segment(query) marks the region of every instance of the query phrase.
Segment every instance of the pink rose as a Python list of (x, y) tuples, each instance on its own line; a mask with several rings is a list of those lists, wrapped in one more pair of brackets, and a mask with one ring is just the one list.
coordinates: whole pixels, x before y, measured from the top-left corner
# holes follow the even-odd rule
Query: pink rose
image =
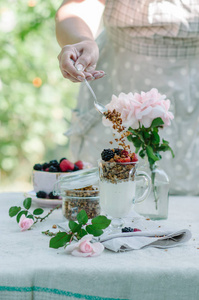
[(66, 247), (66, 252), (69, 253), (70, 253), (75, 256), (84, 257), (97, 256), (101, 254), (104, 249), (104, 246), (100, 243), (98, 242), (94, 243), (90, 243), (93, 237), (93, 235), (88, 234), (80, 239), (79, 241)]
[(169, 112), (170, 104), (170, 100), (165, 100), (166, 96), (159, 93), (157, 89), (153, 88), (148, 92), (143, 92), (142, 91), (140, 95), (136, 93), (135, 92), (134, 99), (140, 103), (140, 105), (136, 107), (135, 112), (135, 116), (138, 121), (146, 128), (150, 127), (152, 122), (154, 119), (159, 117), (163, 120), (164, 124), (163, 126), (167, 126), (170, 125), (170, 120), (174, 119), (173, 113)]
[[(115, 110), (114, 109), (118, 112), (121, 113), (121, 117), (123, 122), (123, 125), (126, 127), (133, 126), (133, 128), (138, 128), (139, 126), (138, 120), (135, 117), (135, 111), (136, 107), (140, 105), (140, 103), (134, 100), (134, 97), (132, 93), (126, 94), (121, 92), (117, 98), (114, 94), (112, 97), (112, 99), (110, 103), (106, 105), (106, 108), (111, 111)], [(109, 126), (112, 127), (112, 122), (111, 122), (107, 119), (104, 116), (102, 121), (105, 126)]]
[(20, 219), (19, 224), (20, 229), (21, 227), (21, 231), (24, 231), (30, 228), (34, 222), (33, 219), (29, 218), (25, 218), (27, 217), (23, 214)]
[[(150, 127), (153, 120), (159, 117), (163, 120), (164, 124), (163, 126), (167, 126), (170, 125), (170, 120), (174, 119), (173, 113), (169, 112), (170, 104), (170, 100), (165, 100), (166, 96), (159, 93), (157, 89), (154, 88), (149, 91), (145, 93), (146, 92), (141, 92), (141, 94), (136, 93), (134, 94), (130, 93), (128, 94), (120, 93), (117, 98), (114, 94), (110, 103), (106, 105), (107, 109), (111, 110), (115, 109), (116, 111), (121, 113), (122, 122), (125, 127), (131, 127), (136, 130), (139, 126), (139, 123), (146, 128)], [(112, 127), (112, 123), (103, 116), (103, 125)]]

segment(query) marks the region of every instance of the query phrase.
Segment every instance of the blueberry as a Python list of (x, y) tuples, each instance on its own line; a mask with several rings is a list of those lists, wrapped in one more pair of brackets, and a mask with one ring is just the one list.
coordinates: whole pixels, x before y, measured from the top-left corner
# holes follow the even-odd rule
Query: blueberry
[(41, 171), (43, 169), (41, 164), (35, 164), (33, 167), (34, 170)]
[(60, 159), (59, 163), (60, 163), (64, 160), (66, 160), (68, 159), (64, 157)]
[(43, 191), (40, 191), (36, 193), (37, 198), (46, 198), (47, 197), (47, 193)]
[(73, 171), (78, 171), (79, 169), (79, 167), (78, 166), (74, 164), (74, 167)]
[(134, 230), (134, 228), (128, 227), (124, 227), (123, 229), (122, 227), (122, 232), (133, 232)]
[(49, 172), (59, 172), (59, 167), (60, 166), (56, 167), (52, 165), (49, 167)]
[(51, 160), (49, 163), (50, 166), (58, 167), (59, 165), (58, 161), (56, 160)]
[(114, 149), (114, 153), (117, 153), (115, 154), (120, 155), (122, 150), (123, 149), (115, 148)]
[(43, 170), (44, 170), (48, 168), (49, 168), (50, 164), (49, 166), (49, 163), (45, 162), (42, 166)]
[(51, 199), (58, 199), (59, 197), (54, 195), (53, 192), (50, 192), (48, 196), (50, 200)]

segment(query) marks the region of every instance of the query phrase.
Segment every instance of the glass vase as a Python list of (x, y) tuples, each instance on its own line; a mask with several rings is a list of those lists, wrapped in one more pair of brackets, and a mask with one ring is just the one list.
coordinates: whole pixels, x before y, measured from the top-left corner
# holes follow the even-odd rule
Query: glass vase
[[(167, 219), (168, 215), (169, 193), (169, 179), (167, 175), (164, 170), (159, 167), (157, 163), (155, 163), (152, 169), (153, 170), (150, 170), (148, 162), (146, 162), (139, 168), (143, 171), (144, 171), (150, 176), (151, 180), (151, 190), (149, 196), (146, 198), (144, 202), (135, 205), (135, 211), (141, 215), (149, 218), (153, 220)], [(138, 193), (141, 193), (142, 188), (140, 183), (140, 188), (138, 189)]]

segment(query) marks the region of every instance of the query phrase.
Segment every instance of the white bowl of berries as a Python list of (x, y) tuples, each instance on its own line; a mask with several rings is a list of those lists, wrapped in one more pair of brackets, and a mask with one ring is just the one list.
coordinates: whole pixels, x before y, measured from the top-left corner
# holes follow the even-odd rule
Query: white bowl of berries
[(83, 161), (79, 160), (74, 163), (69, 160), (65, 158), (63, 158), (59, 160), (61, 161), (53, 160), (41, 164), (39, 163), (34, 165), (33, 168), (32, 176), (34, 192), (36, 193), (37, 198), (48, 199), (58, 199), (58, 196), (54, 196), (53, 194), (54, 184), (63, 176), (67, 176), (67, 174), (71, 174), (71, 172), (77, 172), (80, 170), (87, 168), (91, 166), (89, 163), (81, 162)]

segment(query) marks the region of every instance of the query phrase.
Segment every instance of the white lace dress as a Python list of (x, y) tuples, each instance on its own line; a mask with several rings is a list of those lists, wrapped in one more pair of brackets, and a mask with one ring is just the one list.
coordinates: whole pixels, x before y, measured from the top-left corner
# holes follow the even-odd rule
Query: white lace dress
[[(154, 87), (158, 89), (160, 93), (166, 94), (171, 101), (171, 109), (175, 117), (171, 126), (164, 129), (161, 134), (164, 138), (168, 140), (175, 153), (174, 160), (169, 152), (163, 153), (163, 158), (160, 163), (170, 178), (170, 191), (174, 194), (199, 194), (199, 0), (107, 0), (104, 15), (105, 31), (97, 38), (100, 50), (100, 58), (96, 69), (103, 69), (107, 74), (105, 78), (90, 82), (100, 102), (107, 104), (111, 99), (112, 94), (147, 91)], [(113, 139), (110, 129), (102, 126), (101, 117), (95, 110), (93, 106), (93, 99), (86, 86), (82, 84), (79, 95), (77, 108), (73, 113), (71, 129), (66, 133), (70, 138), (70, 147), (75, 159), (82, 159), (96, 164), (103, 149), (116, 146), (110, 146), (109, 141)]]

